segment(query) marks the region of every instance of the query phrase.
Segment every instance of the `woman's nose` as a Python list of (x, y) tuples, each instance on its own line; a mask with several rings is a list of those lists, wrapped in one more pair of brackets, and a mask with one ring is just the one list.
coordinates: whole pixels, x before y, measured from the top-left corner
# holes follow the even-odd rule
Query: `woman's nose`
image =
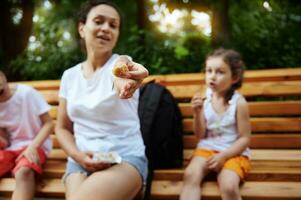
[(109, 24), (110, 23), (106, 22), (102, 24), (101, 29), (101, 30), (106, 31), (108, 31), (110, 28)]

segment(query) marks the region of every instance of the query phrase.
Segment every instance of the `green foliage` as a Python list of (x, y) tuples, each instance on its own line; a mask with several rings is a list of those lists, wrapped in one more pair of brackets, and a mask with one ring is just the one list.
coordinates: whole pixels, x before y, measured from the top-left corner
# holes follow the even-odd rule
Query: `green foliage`
[(301, 63), (301, 58), (300, 54), (301, 50), (301, 4), (296, 1), (282, 1), (272, 0), (268, 1), (272, 10), (270, 11), (263, 7), (264, 0), (256, 1), (236, 1), (232, 0), (231, 5), (230, 14), (232, 26), (232, 46), (242, 53), (249, 69), (254, 69), (272, 67), (300, 67)]
[[(242, 53), (249, 69), (273, 67), (301, 67), (301, 58), (300, 54), (301, 50), (301, 4), (294, 0), (287, 1), (273, 0), (268, 1), (273, 11), (270, 11), (263, 7), (264, 0), (255, 0), (251, 1), (243, 0), (230, 0), (231, 40), (229, 46), (227, 46), (235, 49)], [(14, 61), (11, 66), (17, 74), (21, 74), (20, 80), (43, 79), (57, 79), (61, 77), (63, 71), (84, 59), (77, 41), (77, 32), (75, 24), (74, 16), (83, 0), (63, 0), (59, 1), (51, 1), (53, 6), (49, 11), (42, 6), (44, 1), (36, 1), (36, 9), (35, 14), (40, 17), (34, 24), (33, 35), (36, 39), (31, 38), (30, 44), (25, 52), (16, 59)], [(149, 26), (146, 31), (137, 29), (137, 11), (136, 2), (130, 1), (117, 0), (116, 2), (124, 12), (123, 29), (117, 46), (115, 52), (132, 56), (134, 60), (146, 66), (149, 70), (151, 74), (158, 74), (196, 72), (202, 70), (206, 54), (212, 50), (210, 37), (205, 36), (200, 33), (194, 32), (187, 33), (182, 36), (170, 36), (164, 35), (154, 30)], [(205, 3), (210, 8), (218, 5), (218, 1), (206, 0)]]

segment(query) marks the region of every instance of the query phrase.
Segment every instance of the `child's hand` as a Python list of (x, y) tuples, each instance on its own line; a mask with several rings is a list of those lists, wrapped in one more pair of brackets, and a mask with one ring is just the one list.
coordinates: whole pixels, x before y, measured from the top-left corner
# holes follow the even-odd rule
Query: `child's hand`
[(203, 103), (205, 99), (204, 96), (203, 98), (200, 92), (196, 92), (198, 93), (195, 93), (191, 101), (191, 104), (194, 111), (200, 111), (202, 109)]
[(40, 164), (40, 160), (38, 152), (36, 148), (31, 146), (29, 146), (17, 157), (16, 161), (20, 160), (24, 155), (28, 160), (29, 160), (34, 163), (39, 165)]
[(89, 171), (96, 171), (105, 169), (110, 167), (112, 165), (108, 163), (105, 163), (93, 160), (93, 155), (94, 153), (90, 151), (85, 151), (87, 152), (81, 152), (80, 159), (77, 160), (77, 161), (81, 166)]
[(219, 154), (216, 154), (208, 158), (206, 162), (207, 162), (207, 168), (209, 169), (217, 172), (221, 170), (226, 160), (226, 157), (221, 153), (217, 153)]

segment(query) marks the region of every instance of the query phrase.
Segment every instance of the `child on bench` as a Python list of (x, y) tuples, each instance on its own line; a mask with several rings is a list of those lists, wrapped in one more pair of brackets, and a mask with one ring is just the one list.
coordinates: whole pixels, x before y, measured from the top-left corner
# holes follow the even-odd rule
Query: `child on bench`
[(222, 200), (241, 200), (239, 189), (240, 180), (244, 180), (250, 169), (250, 163), (249, 159), (250, 153), (248, 146), (250, 142), (250, 134), (251, 130), (249, 116), (248, 105), (245, 98), (236, 91), (241, 87), (243, 79), (244, 64), (239, 54), (232, 50), (218, 49), (208, 56), (206, 60), (205, 80), (207, 88), (205, 96), (197, 92), (191, 100), (194, 116), (194, 134), (198, 137), (199, 141), (193, 155), (193, 157), (184, 174), (184, 184), (180, 198), (182, 200), (199, 200), (201, 197), (201, 189), (200, 184), (206, 175), (211, 171), (217, 172), (217, 179), (221, 194)]
[(12, 196), (12, 200), (30, 200), (34, 198), (35, 188), (36, 183), (34, 175), (42, 173), (42, 166), (45, 162), (47, 154), (49, 153), (52, 147), (52, 143), (49, 136), (53, 131), (54, 125), (48, 113), (50, 107), (36, 90), (28, 86), (19, 84), (15, 86), (9, 86), (6, 77), (3, 72), (0, 71), (0, 177), (1, 177), (11, 171), (17, 183)]

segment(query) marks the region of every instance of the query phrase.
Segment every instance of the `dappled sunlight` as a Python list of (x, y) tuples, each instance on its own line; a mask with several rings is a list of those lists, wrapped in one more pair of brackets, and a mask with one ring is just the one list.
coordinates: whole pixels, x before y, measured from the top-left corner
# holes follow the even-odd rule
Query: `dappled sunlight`
[[(167, 6), (166, 2), (161, 4), (156, 0), (151, 0), (152, 6), (152, 11), (149, 15), (149, 20), (156, 25), (157, 28), (160, 32), (168, 34), (184, 35), (192, 30), (199, 31), (208, 36), (210, 36), (211, 32), (211, 28), (210, 15), (204, 12), (200, 12), (195, 10), (190, 10), (177, 8), (171, 11)], [(188, 2), (182, 2), (187, 3)]]
[(272, 8), (269, 3), (270, 2), (264, 1), (263, 6), (267, 11), (271, 12), (272, 10)]

